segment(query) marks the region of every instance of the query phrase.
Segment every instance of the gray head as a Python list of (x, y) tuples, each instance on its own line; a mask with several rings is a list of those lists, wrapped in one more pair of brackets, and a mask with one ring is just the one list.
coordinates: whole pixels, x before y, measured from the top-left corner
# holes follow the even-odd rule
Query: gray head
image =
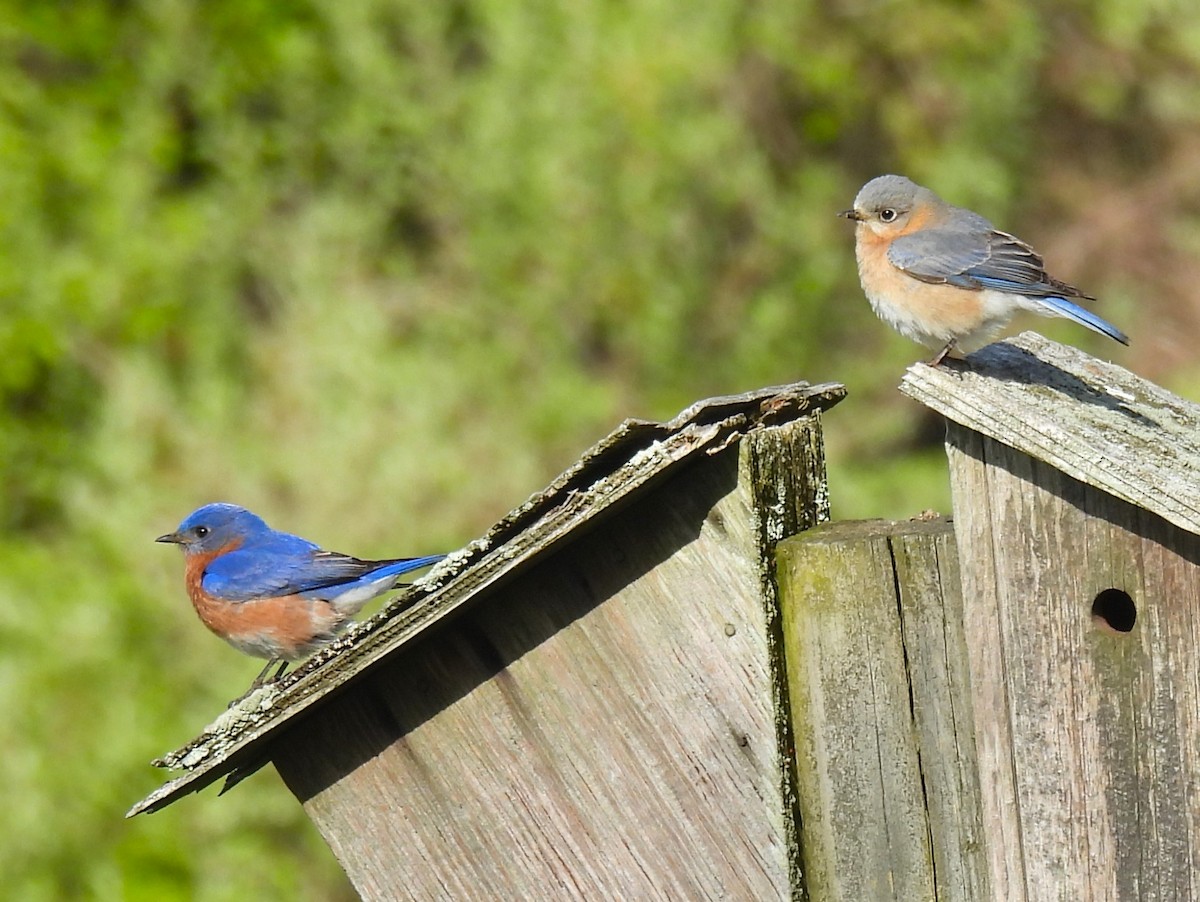
[(236, 541), (240, 545), (250, 538), (261, 535), (270, 529), (262, 519), (243, 507), (226, 503), (211, 503), (197, 509), (186, 517), (176, 531), (156, 538), (156, 542), (179, 544), (187, 554), (216, 552)]
[(901, 232), (909, 222), (914, 212), (929, 206), (939, 208), (945, 205), (935, 193), (902, 176), (889, 174), (874, 178), (863, 186), (855, 199), (853, 208), (842, 212), (837, 215), (865, 224), (878, 233)]

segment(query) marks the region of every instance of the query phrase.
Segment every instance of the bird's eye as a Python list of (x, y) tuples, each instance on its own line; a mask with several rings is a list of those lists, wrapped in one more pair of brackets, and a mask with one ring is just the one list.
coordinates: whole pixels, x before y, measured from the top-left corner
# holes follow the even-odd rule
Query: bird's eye
[(898, 214), (893, 208), (884, 208), (879, 211), (879, 217), (882, 222), (889, 223), (895, 220)]
[(194, 530), (195, 535), (199, 538), (203, 538), (210, 533), (210, 529), (205, 526), (197, 526)]

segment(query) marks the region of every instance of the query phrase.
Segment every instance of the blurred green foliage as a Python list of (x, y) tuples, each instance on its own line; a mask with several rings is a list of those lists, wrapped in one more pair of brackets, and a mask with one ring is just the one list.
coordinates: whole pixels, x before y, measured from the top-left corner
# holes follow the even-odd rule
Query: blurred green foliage
[[(1200, 376), (1193, 359), (1200, 241), (1200, 8), (1172, 0), (833, 2), (392, 0), (280, 4), (265, 0), (13, 2), (0, 15), (0, 690), (4, 711), (0, 806), (8, 815), (0, 862), (7, 892), (17, 899), (327, 899), (352, 896), (334, 861), (276, 777), (262, 774), (218, 801), (211, 792), (149, 817), (122, 822), (123, 810), (163, 778), (144, 762), (193, 736), (258, 668), (204, 632), (183, 598), (176, 556), (150, 541), (203, 501), (232, 499), (330, 547), (377, 556), (456, 548), (522, 500), (626, 415), (666, 417), (697, 397), (798, 379), (845, 381), (852, 397), (827, 417), (835, 515), (906, 515), (949, 504), (936, 423), (894, 391), (903, 366), (925, 354), (876, 323), (857, 286), (849, 227), (834, 217), (869, 176), (899, 170), (1039, 244), (1059, 274), (1105, 298), (1103, 313), (1135, 336), (1129, 355), (1069, 326), (1025, 322), (1186, 389)], [(1145, 335), (1146, 308), (1164, 328)]]

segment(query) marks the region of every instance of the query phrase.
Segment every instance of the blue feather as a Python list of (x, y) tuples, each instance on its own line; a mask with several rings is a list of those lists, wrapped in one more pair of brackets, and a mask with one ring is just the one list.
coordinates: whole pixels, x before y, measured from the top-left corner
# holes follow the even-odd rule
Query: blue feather
[(1111, 338), (1125, 345), (1129, 345), (1129, 338), (1117, 328), (1100, 317), (1062, 297), (1048, 296), (1039, 299), (1040, 304), (1048, 308), (1048, 313), (1066, 318)]

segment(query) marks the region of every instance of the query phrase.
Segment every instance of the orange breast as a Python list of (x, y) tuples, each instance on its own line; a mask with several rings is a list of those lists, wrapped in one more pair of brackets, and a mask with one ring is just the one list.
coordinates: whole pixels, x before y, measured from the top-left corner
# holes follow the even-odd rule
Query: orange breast
[(240, 546), (238, 541), (211, 553), (188, 555), (185, 566), (185, 582), (189, 597), (198, 616), (208, 629), (245, 653), (258, 657), (295, 659), (303, 657), (332, 640), (345, 621), (327, 602), (306, 599), (293, 595), (244, 601), (229, 601), (214, 597), (203, 589), (202, 580), (207, 566), (217, 557)]
[(866, 226), (859, 226), (856, 237), (856, 254), (862, 287), (876, 314), (903, 335), (936, 350), (952, 339), (958, 340), (965, 349), (983, 343), (1011, 314), (1011, 309), (993, 304), (989, 293), (962, 289), (950, 285), (926, 283), (908, 275), (894, 266), (887, 257), (890, 239), (877, 236)]

